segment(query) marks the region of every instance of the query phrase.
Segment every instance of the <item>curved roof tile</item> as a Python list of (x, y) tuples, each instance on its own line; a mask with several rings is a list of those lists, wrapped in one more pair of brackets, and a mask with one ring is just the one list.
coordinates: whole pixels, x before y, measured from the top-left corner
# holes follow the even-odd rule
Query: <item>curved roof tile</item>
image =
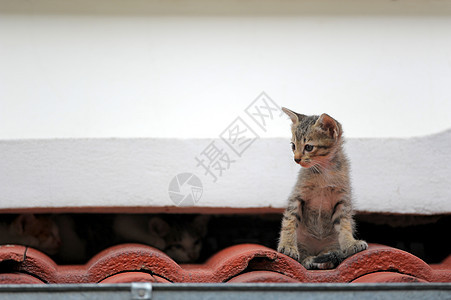
[(440, 264), (429, 265), (419, 258), (407, 252), (381, 245), (371, 244), (369, 249), (348, 258), (335, 269), (318, 271), (305, 269), (300, 263), (272, 249), (257, 244), (241, 244), (221, 250), (203, 264), (178, 264), (164, 253), (154, 248), (138, 244), (124, 244), (109, 248), (97, 254), (86, 265), (57, 265), (51, 258), (39, 251), (28, 247), (11, 245), (0, 246), (0, 283), (38, 284), (47, 283), (118, 283), (141, 282), (167, 282), (213, 283), (228, 282), (232, 283), (245, 282), (314, 282), (318, 283), (333, 282), (451, 282), (451, 255)]

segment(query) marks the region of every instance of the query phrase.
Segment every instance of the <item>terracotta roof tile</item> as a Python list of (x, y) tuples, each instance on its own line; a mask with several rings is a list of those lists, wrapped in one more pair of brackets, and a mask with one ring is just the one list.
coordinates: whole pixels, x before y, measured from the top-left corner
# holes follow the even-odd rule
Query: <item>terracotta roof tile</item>
[(430, 266), (434, 269), (451, 269), (451, 254), (439, 264), (433, 264)]
[(146, 282), (165, 283), (169, 283), (171, 282), (161, 277), (156, 275), (152, 275), (148, 273), (134, 271), (136, 272), (128, 272), (116, 274), (106, 278), (98, 283), (110, 283), (108, 284), (117, 283), (121, 283), (142, 282)]
[(281, 274), (275, 272), (265, 271), (250, 271), (252, 272), (245, 273), (237, 276), (233, 278), (228, 281), (230, 283), (252, 283), (263, 282), (284, 283), (299, 283), (300, 281), (294, 278)]
[(419, 258), (407, 252), (385, 246), (373, 244), (366, 250), (347, 259), (335, 269), (317, 271), (307, 270), (296, 261), (267, 247), (253, 244), (242, 244), (230, 247), (220, 251), (203, 264), (178, 264), (162, 252), (154, 248), (138, 244), (125, 244), (109, 248), (96, 255), (86, 265), (58, 265), (50, 258), (37, 250), (21, 246), (0, 246), (0, 283), (124, 283), (140, 281), (151, 282), (272, 282), (356, 282), (451, 282), (451, 255), (440, 264), (429, 265)]
[(9, 273), (5, 273), (7, 274), (0, 274), (0, 284), (44, 284), (44, 282), (30, 275), (24, 274), (18, 273), (20, 274)]
[(384, 283), (393, 282), (393, 283), (400, 282), (427, 282), (426, 280), (420, 279), (416, 277), (408, 275), (396, 273), (397, 272), (374, 272), (376, 273), (371, 273), (358, 278), (352, 281), (354, 283), (369, 283), (386, 282)]

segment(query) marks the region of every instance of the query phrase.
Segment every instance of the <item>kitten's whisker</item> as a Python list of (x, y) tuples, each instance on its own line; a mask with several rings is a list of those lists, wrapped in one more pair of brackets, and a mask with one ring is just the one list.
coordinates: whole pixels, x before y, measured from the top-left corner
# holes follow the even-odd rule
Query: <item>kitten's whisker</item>
[(317, 169), (316, 165), (314, 165), (311, 167), (314, 172), (317, 173), (318, 173), (318, 169)]
[(319, 161), (317, 163), (318, 167), (319, 166), (323, 169), (321, 170), (326, 170), (328, 167), (326, 163), (327, 162)]
[(316, 162), (314, 166), (316, 170), (320, 171), (319, 172), (323, 170), (324, 169), (322, 165), (318, 162)]
[(316, 165), (312, 165), (310, 168), (313, 172), (317, 172), (317, 170)]
[(323, 168), (322, 167), (322, 166), (318, 164), (315, 164), (313, 167), (317, 173), (323, 173), (321, 172), (325, 169)]

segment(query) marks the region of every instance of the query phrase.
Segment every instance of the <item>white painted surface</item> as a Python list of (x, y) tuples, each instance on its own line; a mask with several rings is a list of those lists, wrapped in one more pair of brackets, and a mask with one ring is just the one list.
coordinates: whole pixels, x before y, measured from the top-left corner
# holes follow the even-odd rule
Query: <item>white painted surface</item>
[[(204, 175), (202, 167), (196, 167), (196, 156), (201, 158), (201, 153), (212, 140), (204, 139), (94, 139), (0, 141), (0, 209), (43, 207), (113, 207), (134, 206), (155, 207), (174, 206), (168, 195), (168, 184), (178, 173), (189, 172), (197, 174), (203, 183), (203, 195), (194, 207), (218, 207), (249, 208), (262, 207), (283, 208), (294, 184), (299, 167), (293, 161), (288, 139), (272, 138), (256, 140), (243, 154), (241, 158), (234, 155), (221, 140), (214, 140), (215, 144), (235, 160), (215, 183), (209, 175)], [(352, 172), (356, 209), (362, 212), (380, 212), (426, 214), (451, 213), (451, 156), (449, 150), (451, 146), (451, 129), (438, 135), (407, 139), (349, 139), (346, 148), (352, 163)]]
[[(231, 0), (221, 1), (199, 0), (178, 1), (134, 0), (58, 0), (0, 0), (0, 139), (119, 137), (215, 138), (237, 113), (241, 112), (261, 91), (265, 91), (280, 105), (308, 114), (328, 113), (344, 124), (348, 137), (407, 137), (435, 133), (451, 127), (451, 5), (451, 1), (405, 0), (303, 0), (289, 1), (267, 0)], [(273, 126), (270, 137), (286, 137), (286, 124)]]
[[(173, 204), (168, 196), (168, 184), (175, 175), (182, 172), (195, 172), (201, 179), (205, 189), (197, 207), (267, 207), (282, 208), (295, 181), (298, 168), (292, 161), (288, 143), (289, 129), (286, 119), (275, 119), (257, 141), (214, 183), (196, 165), (195, 157), (238, 116), (243, 116), (245, 108), (264, 90), (279, 105), (307, 114), (329, 113), (343, 124), (348, 141), (347, 148), (352, 161), (356, 207), (359, 211), (427, 214), (451, 213), (450, 188), (450, 131), (422, 138), (402, 139), (359, 139), (355, 137), (405, 137), (420, 136), (451, 128), (451, 1), (401, 0), (318, 0), (314, 1), (238, 0), (217, 1), (89, 0), (0, 0), (0, 208), (59, 207), (167, 206)], [(93, 137), (120, 137), (125, 139), (82, 139)], [(226, 145), (216, 139), (217, 144), (226, 149)]]

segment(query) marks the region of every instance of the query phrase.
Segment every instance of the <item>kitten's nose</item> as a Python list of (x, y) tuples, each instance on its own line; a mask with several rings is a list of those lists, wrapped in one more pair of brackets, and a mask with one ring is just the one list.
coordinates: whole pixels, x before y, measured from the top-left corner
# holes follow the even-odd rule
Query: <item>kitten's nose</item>
[(294, 159), (296, 163), (300, 163), (301, 161), (301, 159), (299, 158), (294, 158)]

